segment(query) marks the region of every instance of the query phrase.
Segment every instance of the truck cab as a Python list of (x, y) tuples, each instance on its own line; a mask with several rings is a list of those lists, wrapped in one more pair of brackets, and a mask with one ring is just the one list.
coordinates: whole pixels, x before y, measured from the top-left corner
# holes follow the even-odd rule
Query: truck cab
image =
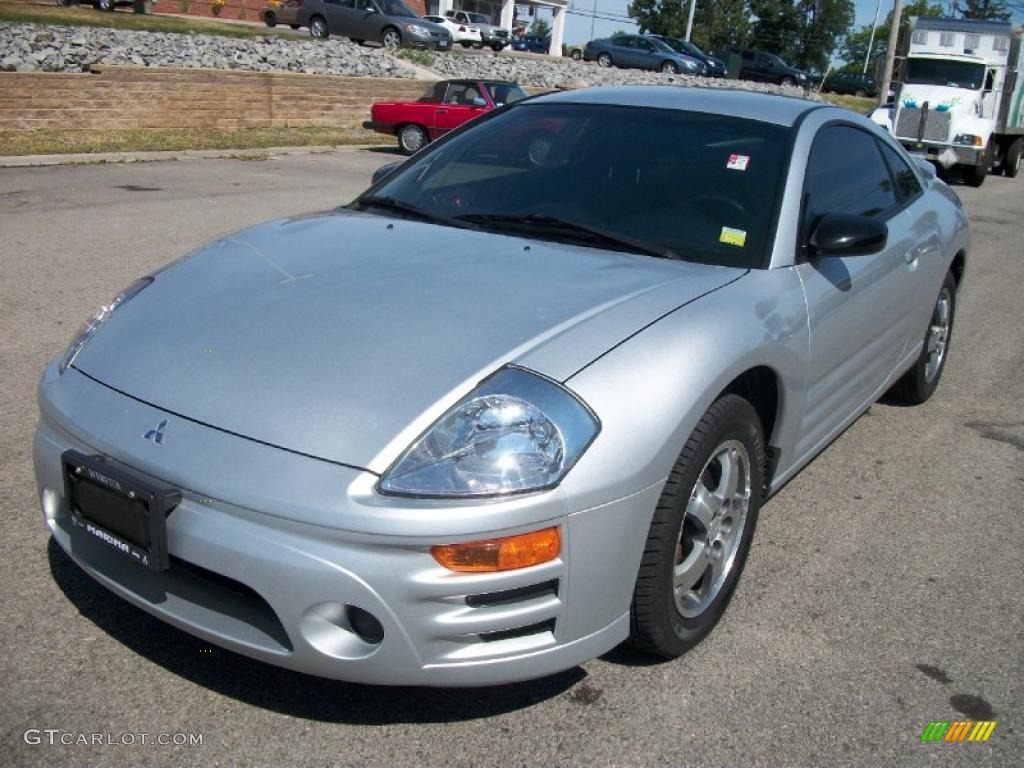
[(892, 107), (874, 111), (872, 118), (887, 128), (909, 151), (923, 155), (944, 170), (960, 165), (967, 183), (979, 187), (993, 168), (998, 167), (1009, 176), (1015, 176), (1019, 170), (1024, 129), (1020, 112), (1021, 76), (1020, 68), (1021, 30), (1014, 30), (1009, 23), (957, 19), (912, 18), (900, 88)]

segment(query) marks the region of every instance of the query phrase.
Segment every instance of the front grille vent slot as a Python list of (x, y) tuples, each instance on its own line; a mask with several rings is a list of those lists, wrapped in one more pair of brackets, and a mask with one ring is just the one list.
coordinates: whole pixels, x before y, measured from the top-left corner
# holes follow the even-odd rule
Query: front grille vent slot
[(539, 584), (481, 594), (467, 595), (465, 599), (466, 604), (472, 607), (492, 606), (503, 605), (529, 600), (541, 597), (557, 596), (559, 587), (559, 579), (553, 579)]
[(548, 620), (525, 626), (511, 629), (483, 633), (479, 634), (480, 640), (484, 642), (493, 642), (535, 635), (547, 632), (553, 633), (555, 628), (555, 619), (553, 618)]

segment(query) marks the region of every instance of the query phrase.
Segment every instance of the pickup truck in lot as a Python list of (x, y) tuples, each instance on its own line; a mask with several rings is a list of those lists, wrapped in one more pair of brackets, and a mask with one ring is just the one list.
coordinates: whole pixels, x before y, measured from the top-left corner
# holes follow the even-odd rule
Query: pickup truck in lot
[(527, 96), (517, 83), (505, 81), (460, 79), (437, 82), (416, 102), (378, 102), (371, 107), (371, 119), (363, 123), (364, 128), (397, 137), (401, 151), (411, 155), (436, 138), (484, 113)]

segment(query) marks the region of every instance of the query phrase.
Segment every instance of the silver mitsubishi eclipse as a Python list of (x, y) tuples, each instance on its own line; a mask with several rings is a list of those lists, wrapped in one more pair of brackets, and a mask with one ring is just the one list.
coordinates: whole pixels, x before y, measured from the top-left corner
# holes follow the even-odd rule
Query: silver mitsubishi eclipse
[(920, 404), (934, 393), (946, 361), (969, 248), (969, 225), (956, 194), (868, 120), (850, 111), (802, 100), (735, 91), (655, 86), (584, 90), (540, 96), (487, 114), (383, 173), (357, 200), (339, 209), (266, 223), (223, 238), (136, 282), (96, 313), (42, 375), (34, 456), (41, 508), (53, 538), (88, 575), (136, 606), (189, 633), (259, 660), (311, 674), (363, 683), (459, 686), (493, 684), (544, 676), (590, 660), (627, 640), (656, 657), (679, 657), (713, 630), (736, 588), (763, 503), (883, 394)]

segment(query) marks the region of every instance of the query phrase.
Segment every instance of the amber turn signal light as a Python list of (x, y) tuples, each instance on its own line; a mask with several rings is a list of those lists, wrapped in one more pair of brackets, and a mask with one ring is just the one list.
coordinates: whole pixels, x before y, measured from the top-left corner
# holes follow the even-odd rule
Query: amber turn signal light
[(560, 534), (557, 526), (546, 529), (504, 538), (446, 545), (438, 545), (431, 548), (431, 555), (444, 567), (456, 572), (492, 572), (519, 569), (547, 562), (557, 558), (560, 552)]

